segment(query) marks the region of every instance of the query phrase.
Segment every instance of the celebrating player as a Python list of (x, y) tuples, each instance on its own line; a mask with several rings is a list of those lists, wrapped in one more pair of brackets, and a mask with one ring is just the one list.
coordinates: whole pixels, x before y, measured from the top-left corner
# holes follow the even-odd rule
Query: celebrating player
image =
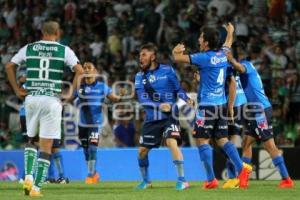
[[(231, 52), (228, 52), (227, 55), (228, 60), (233, 66), (240, 74), (241, 84), (245, 93), (248, 103), (246, 123), (247, 127), (246, 135), (243, 141), (243, 158), (242, 158), (244, 162), (251, 163), (252, 153), (252, 144), (258, 139), (262, 141), (265, 148), (272, 158), (273, 163), (278, 169), (282, 178), (282, 180), (279, 185), (279, 188), (291, 188), (295, 185), (289, 176), (283, 157), (278, 149), (275, 144), (273, 136), (272, 121), (272, 107), (266, 95), (265, 94), (260, 76), (255, 68), (252, 63), (245, 59), (245, 46), (241, 43), (237, 43), (235, 47), (237, 54), (237, 60), (235, 60)], [(248, 180), (243, 187), (248, 188)]]
[[(200, 83), (198, 91), (198, 110), (196, 116), (195, 132), (194, 136), (199, 150), (200, 158), (203, 163), (206, 170), (207, 180), (202, 187), (206, 189), (218, 188), (218, 182), (215, 176), (213, 168), (213, 154), (211, 146), (209, 144), (209, 139), (213, 138), (234, 164), (235, 168), (238, 172), (238, 184), (242, 186), (247, 179), (252, 167), (242, 162), (235, 146), (227, 138), (228, 134), (226, 117), (227, 109), (225, 93), (225, 83), (227, 68), (229, 65), (223, 49), (218, 49), (219, 44), (219, 34), (217, 30), (213, 28), (204, 27), (201, 32), (199, 39), (200, 49), (201, 52), (188, 55), (184, 53), (186, 47), (182, 44), (178, 44), (173, 50), (173, 56), (176, 62), (182, 62), (196, 65), (200, 73)], [(229, 23), (226, 27), (227, 32), (233, 32), (233, 26)], [(229, 42), (227, 37), (224, 46), (226, 47), (228, 42)], [(233, 107), (228, 109), (231, 116)]]
[(172, 154), (173, 162), (177, 168), (178, 176), (178, 180), (176, 184), (176, 190), (182, 190), (188, 188), (189, 184), (185, 179), (183, 165), (184, 163), (183, 156), (178, 146), (178, 141), (180, 141), (180, 129), (178, 120), (176, 119), (178, 111), (175, 104), (178, 96), (191, 104), (191, 101), (186, 94), (181, 88), (173, 68), (169, 65), (161, 64), (157, 62), (157, 47), (153, 44), (149, 43), (142, 46), (140, 52), (139, 58), (141, 71), (135, 75), (135, 84), (136, 94), (146, 113), (146, 118), (142, 129), (143, 131), (140, 140), (140, 146), (138, 152), (138, 162), (143, 180), (137, 187), (137, 189), (145, 189), (152, 186), (150, 179), (148, 170), (149, 166), (148, 153), (152, 148), (159, 147), (164, 139)]

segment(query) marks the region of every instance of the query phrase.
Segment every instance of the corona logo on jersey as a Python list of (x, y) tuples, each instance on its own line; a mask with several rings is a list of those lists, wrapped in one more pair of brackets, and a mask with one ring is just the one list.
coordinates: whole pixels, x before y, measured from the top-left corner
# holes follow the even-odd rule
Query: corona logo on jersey
[(58, 48), (55, 46), (46, 46), (39, 44), (37, 44), (33, 46), (33, 51), (58, 51)]
[(216, 65), (223, 62), (227, 62), (227, 57), (225, 56), (221, 57), (213, 56), (213, 58), (212, 56), (210, 60), (211, 64)]

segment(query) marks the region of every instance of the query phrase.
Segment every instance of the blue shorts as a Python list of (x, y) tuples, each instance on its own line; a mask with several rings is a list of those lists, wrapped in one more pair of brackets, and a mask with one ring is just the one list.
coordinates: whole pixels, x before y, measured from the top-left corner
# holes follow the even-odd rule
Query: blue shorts
[(99, 127), (100, 128), (90, 127), (83, 127), (79, 126), (78, 128), (79, 132), (79, 139), (81, 142), (81, 146), (84, 148), (88, 148), (89, 144), (93, 144), (98, 146), (99, 141), (99, 137), (102, 129)]
[(244, 122), (243, 111), (244, 113), (244, 105), (240, 105), (242, 106), (234, 107), (234, 123), (228, 122), (228, 134), (229, 136), (234, 135), (240, 135), (242, 134), (242, 130)]
[(272, 108), (270, 107), (265, 109), (260, 112), (251, 113), (247, 113), (247, 119), (245, 119), (246, 125), (246, 129), (245, 134), (251, 136), (264, 142), (268, 140), (273, 137), (272, 118)]
[(196, 115), (196, 120), (193, 135), (194, 138), (214, 138), (218, 139), (223, 138), (228, 136), (227, 114), (227, 107), (224, 103), (224, 105), (212, 106), (199, 106)]
[(142, 134), (140, 137), (140, 145), (149, 149), (158, 147), (162, 144), (164, 139), (171, 138), (173, 138), (177, 140), (178, 145), (182, 144), (181, 143), (180, 129), (179, 122), (178, 120), (171, 117), (165, 119), (146, 122), (143, 125), (142, 130)]

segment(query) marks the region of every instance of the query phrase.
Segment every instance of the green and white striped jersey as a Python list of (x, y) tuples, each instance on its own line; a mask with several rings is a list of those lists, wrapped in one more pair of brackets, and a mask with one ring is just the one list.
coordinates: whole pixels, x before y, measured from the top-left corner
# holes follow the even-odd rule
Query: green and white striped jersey
[(57, 42), (51, 41), (42, 40), (27, 45), (20, 49), (18, 53), (10, 61), (19, 65), (25, 62), (27, 73), (26, 88), (31, 96), (39, 96), (43, 95), (48, 96), (55, 96), (61, 92), (62, 81), (64, 68), (66, 65), (72, 69), (79, 61), (75, 54), (69, 47), (62, 45)]

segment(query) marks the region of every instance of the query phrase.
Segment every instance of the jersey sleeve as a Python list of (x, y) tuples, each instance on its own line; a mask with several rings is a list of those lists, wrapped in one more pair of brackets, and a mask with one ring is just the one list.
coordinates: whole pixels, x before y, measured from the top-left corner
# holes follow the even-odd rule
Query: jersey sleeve
[(104, 84), (104, 92), (105, 96), (107, 96), (111, 94), (112, 92), (112, 90), (108, 85)]
[(11, 62), (16, 63), (14, 64), (21, 65), (24, 61), (25, 63), (26, 57), (26, 55), (27, 45), (23, 47), (18, 51), (18, 53), (13, 56), (11, 60)]
[(65, 52), (65, 65), (67, 65), (73, 72), (73, 67), (77, 64), (79, 63), (79, 59), (78, 59), (73, 50), (72, 50), (68, 47), (66, 47)]
[(174, 90), (178, 97), (184, 100), (185, 101), (187, 101), (189, 98), (186, 93), (181, 87), (175, 72), (173, 68), (171, 66), (170, 68), (169, 79), (172, 83), (174, 87)]
[(135, 89), (143, 88), (142, 81), (142, 77), (141, 73), (138, 73), (135, 77)]
[(245, 67), (246, 70), (245, 73), (249, 74), (254, 72), (255, 70), (255, 68), (251, 62), (245, 61), (240, 63)]
[(203, 65), (203, 62), (205, 62), (205, 55), (202, 53), (196, 53), (194, 54), (189, 54), (190, 62), (190, 64), (197, 65), (200, 69)]

